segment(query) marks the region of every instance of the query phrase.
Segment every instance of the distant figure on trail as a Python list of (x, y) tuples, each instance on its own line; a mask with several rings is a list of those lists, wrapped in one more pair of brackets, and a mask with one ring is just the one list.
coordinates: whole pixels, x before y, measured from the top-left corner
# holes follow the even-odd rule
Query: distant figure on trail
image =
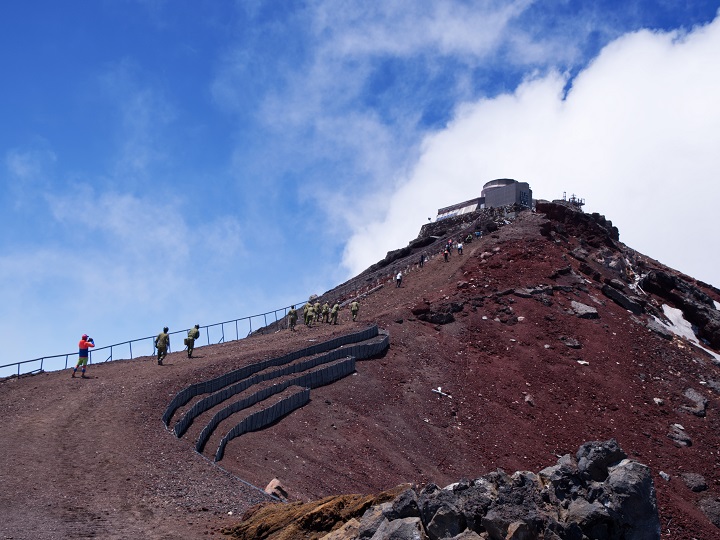
[(357, 300), (355, 300), (350, 304), (350, 308), (352, 316), (352, 321), (356, 321), (359, 309), (359, 304)]
[(400, 270), (396, 276), (396, 288), (400, 288), (401, 287), (402, 279), (402, 273)]
[(425, 255), (424, 253), (420, 255), (419, 263), (419, 267), (422, 268), (424, 265)]
[(450, 253), (448, 248), (446, 247), (443, 253), (444, 259), (444, 260), (447, 264), (449, 257)]
[(297, 320), (298, 315), (294, 305), (292, 305), (288, 313), (288, 319), (289, 325), (288, 323), (289, 328), (291, 331), (295, 331), (295, 328)]
[(321, 318), (321, 305), (319, 301), (316, 301), (314, 305), (313, 304), (313, 308), (315, 319), (315, 321), (320, 322)]
[(340, 309), (338, 301), (336, 301), (333, 306), (331, 310), (330, 316), (332, 324), (337, 325), (337, 321), (339, 309)]
[(199, 329), (201, 325), (197, 324), (188, 331), (188, 336), (185, 341), (187, 348), (188, 358), (191, 358), (193, 353), (194, 349), (195, 340), (200, 337)]
[(167, 352), (170, 345), (170, 337), (168, 333), (170, 328), (164, 327), (162, 332), (155, 338), (155, 345), (157, 349), (157, 361), (158, 365), (163, 365), (163, 359), (167, 356)]
[(322, 322), (327, 323), (329, 323), (330, 307), (328, 302), (327, 301), (323, 304), (322, 309)]
[(461, 255), (463, 254), (463, 246), (462, 242), (458, 242), (457, 246), (458, 254)]
[(89, 348), (94, 348), (94, 340), (87, 335), (88, 334), (83, 334), (79, 343), (79, 357), (77, 365), (73, 369), (72, 378), (74, 378), (77, 371), (78, 367), (81, 367), (81, 378), (88, 378), (85, 374), (87, 365), (89, 358)]

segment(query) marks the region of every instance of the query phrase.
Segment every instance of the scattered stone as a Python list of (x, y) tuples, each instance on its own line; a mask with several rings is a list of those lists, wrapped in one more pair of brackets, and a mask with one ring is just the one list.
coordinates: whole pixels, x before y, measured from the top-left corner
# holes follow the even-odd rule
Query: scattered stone
[(605, 284), (601, 289), (603, 294), (625, 309), (626, 309), (637, 315), (643, 313), (643, 309), (640, 304), (615, 288)]
[(692, 446), (692, 442), (691, 438), (687, 435), (683, 427), (679, 424), (674, 424), (670, 426), (670, 430), (666, 437), (670, 438), (674, 442), (676, 446), (681, 447), (687, 447)]
[(585, 261), (589, 255), (589, 253), (584, 249), (580, 247), (578, 247), (569, 253), (571, 256), (580, 261)]
[(573, 338), (565, 337), (567, 336), (563, 336), (559, 339), (568, 347), (574, 349), (580, 349), (583, 347), (582, 346), (578, 340)]
[(609, 279), (605, 278), (604, 283), (620, 291), (624, 290), (625, 288), (625, 284), (621, 281), (618, 279)]
[(709, 380), (705, 381), (708, 387), (712, 389), (715, 393), (720, 394), (720, 382), (717, 381), (712, 379), (707, 379)]
[(720, 528), (720, 500), (714, 497), (707, 497), (699, 500), (699, 507), (711, 523), (713, 523), (716, 527)]
[(664, 404), (664, 400), (663, 400), (660, 398), (653, 398), (654, 403), (659, 406), (665, 405)]
[(594, 307), (588, 306), (576, 301), (571, 301), (571, 307), (574, 312), (579, 318), (588, 319), (598, 319), (599, 315), (597, 311)]
[(645, 324), (649, 330), (657, 334), (661, 337), (667, 340), (673, 340), (674, 334), (667, 327), (659, 322), (655, 318), (650, 318)]
[(265, 487), (264, 492), (279, 499), (286, 502), (289, 498), (288, 492), (282, 484), (276, 477)]
[(708, 488), (705, 478), (701, 475), (696, 473), (683, 473), (680, 475), (683, 480), (686, 486), (694, 492), (701, 492), (707, 490)]
[(663, 471), (659, 471), (659, 476), (662, 478), (666, 481), (670, 481), (671, 476)]
[(683, 395), (688, 399), (693, 402), (693, 406), (682, 406), (681, 409), (699, 417), (705, 417), (708, 400), (699, 392), (691, 388), (689, 388), (684, 391)]

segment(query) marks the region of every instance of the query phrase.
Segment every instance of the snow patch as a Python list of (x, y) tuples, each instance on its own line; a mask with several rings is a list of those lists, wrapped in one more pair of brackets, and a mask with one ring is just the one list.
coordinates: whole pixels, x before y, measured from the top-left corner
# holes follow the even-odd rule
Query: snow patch
[(685, 338), (696, 346), (702, 349), (717, 360), (720, 361), (720, 355), (705, 347), (698, 339), (696, 335), (692, 324), (685, 319), (681, 310), (662, 304), (663, 312), (671, 325), (666, 324), (661, 320), (656, 317), (654, 317), (657, 322), (665, 327), (677, 336)]
[(715, 309), (720, 310), (720, 303), (716, 301), (713, 300), (713, 304), (714, 302)]

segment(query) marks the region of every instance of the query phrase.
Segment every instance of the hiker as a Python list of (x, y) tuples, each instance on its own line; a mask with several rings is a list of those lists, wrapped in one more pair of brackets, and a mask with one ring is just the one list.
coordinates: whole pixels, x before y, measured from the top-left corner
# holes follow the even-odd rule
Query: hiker
[(155, 338), (155, 345), (157, 349), (157, 361), (158, 365), (163, 365), (163, 359), (167, 356), (167, 352), (170, 345), (170, 337), (168, 333), (169, 329), (168, 327), (164, 327), (162, 332)]
[(322, 321), (325, 323), (329, 323), (330, 307), (328, 302), (327, 301), (323, 304), (322, 309)]
[(191, 358), (194, 350), (194, 344), (196, 339), (200, 337), (199, 327), (200, 328), (199, 324), (197, 324), (188, 331), (188, 336), (185, 341), (187, 348), (188, 358)]
[(401, 287), (402, 277), (402, 273), (400, 270), (396, 276), (396, 288), (397, 288)]
[(471, 243), (473, 239), (473, 237), (471, 233), (469, 233), (466, 238), (465, 241), (465, 243)]
[(312, 323), (314, 319), (315, 314), (314, 311), (312, 304), (308, 303), (305, 307), (306, 307), (305, 316), (305, 325), (309, 327), (312, 327)]
[(443, 253), (444, 259), (447, 264), (449, 257), (449, 251), (447, 247), (446, 247)]
[(336, 301), (333, 306), (331, 310), (330, 316), (332, 324), (337, 325), (337, 321), (339, 309), (339, 303)]
[(350, 304), (350, 308), (352, 316), (352, 321), (356, 321), (359, 309), (359, 304), (357, 300), (355, 300)]
[(462, 242), (458, 242), (457, 246), (458, 254), (458, 255), (462, 255), (463, 253), (463, 246)]
[(422, 268), (424, 265), (425, 255), (424, 253), (420, 255), (419, 263), (419, 267)]
[(78, 367), (81, 367), (81, 378), (88, 378), (85, 374), (87, 364), (89, 360), (89, 348), (94, 348), (94, 340), (86, 334), (83, 334), (79, 343), (79, 357), (77, 365), (73, 369), (72, 378), (75, 378)]
[(297, 320), (298, 315), (294, 305), (292, 305), (288, 313), (289, 329), (292, 331), (296, 331), (295, 328)]
[(316, 322), (320, 322), (321, 318), (321, 305), (319, 301), (316, 301), (313, 307)]

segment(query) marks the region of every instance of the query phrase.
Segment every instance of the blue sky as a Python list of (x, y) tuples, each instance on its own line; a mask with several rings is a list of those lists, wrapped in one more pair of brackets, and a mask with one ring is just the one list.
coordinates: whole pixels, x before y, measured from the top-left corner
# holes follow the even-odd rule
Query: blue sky
[(246, 316), (280, 307), (333, 287), (412, 239), (437, 208), (475, 197), (486, 181), (504, 176), (529, 182), (537, 198), (560, 198), (564, 190), (585, 197), (588, 211), (599, 211), (618, 225), (623, 242), (668, 265), (720, 287), (717, 211), (720, 134), (720, 37), (719, 2), (435, 1), (360, 2), (315, 0), (307, 2), (118, 0), (55, 1), (5, 1), (0, 8), (0, 110), (0, 221), (0, 318), (8, 336), (0, 364), (74, 350), (80, 334), (88, 332), (100, 346), (157, 333), (164, 324), (176, 329)]

